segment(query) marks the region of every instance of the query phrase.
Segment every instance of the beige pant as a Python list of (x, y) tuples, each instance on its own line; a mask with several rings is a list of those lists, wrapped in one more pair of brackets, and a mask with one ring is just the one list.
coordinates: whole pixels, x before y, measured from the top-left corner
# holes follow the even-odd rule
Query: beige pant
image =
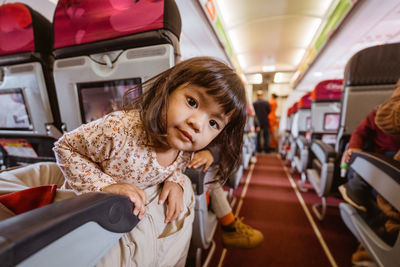
[(184, 199), (185, 209), (176, 220), (167, 224), (164, 223), (167, 206), (166, 204), (159, 205), (158, 201), (161, 190), (161, 186), (155, 186), (145, 189), (146, 195), (146, 212), (143, 218), (135, 228), (130, 232), (124, 235), (119, 241), (103, 258), (96, 266), (98, 267), (103, 266), (109, 267), (120, 266), (152, 266), (156, 267), (163, 266), (184, 266), (185, 264), (190, 242), (194, 217), (194, 208), (195, 202), (194, 195), (190, 181), (188, 179), (184, 191)]
[[(147, 202), (145, 216), (131, 232), (124, 234), (117, 244), (101, 259), (97, 266), (115, 267), (120, 266), (184, 266), (191, 238), (195, 201), (191, 183), (190, 184), (189, 178), (185, 184), (184, 193), (184, 199), (185, 209), (175, 221), (165, 224), (164, 221), (167, 208), (167, 204), (158, 205), (158, 200), (161, 189), (159, 185), (145, 189)], [(41, 185), (57, 184), (60, 189), (64, 183), (64, 178), (58, 166), (54, 163), (40, 163), (9, 171), (0, 173), (0, 195), (25, 189)], [(70, 190), (58, 190), (54, 202), (67, 198), (74, 197), (75, 193)]]

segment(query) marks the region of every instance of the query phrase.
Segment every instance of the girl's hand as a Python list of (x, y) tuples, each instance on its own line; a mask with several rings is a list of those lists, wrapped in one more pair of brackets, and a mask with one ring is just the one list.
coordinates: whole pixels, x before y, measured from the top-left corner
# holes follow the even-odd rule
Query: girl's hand
[(206, 149), (195, 153), (192, 160), (191, 161), (188, 165), (189, 168), (197, 168), (203, 165), (204, 165), (203, 172), (206, 172), (211, 165), (213, 163), (214, 159), (211, 152), (210, 151)]
[(104, 192), (122, 195), (127, 196), (134, 205), (135, 206), (133, 212), (134, 215), (138, 215), (139, 219), (142, 219), (144, 215), (145, 211), (145, 204), (146, 196), (145, 191), (131, 184), (123, 183), (116, 183), (118, 184), (113, 184), (102, 188), (101, 191)]
[(165, 223), (175, 220), (178, 216), (183, 210), (184, 206), (183, 201), (183, 191), (182, 187), (178, 184), (174, 182), (173, 182), (168, 181), (164, 182), (163, 188), (160, 196), (158, 204), (163, 204), (166, 199), (168, 198), (168, 211), (165, 219)]

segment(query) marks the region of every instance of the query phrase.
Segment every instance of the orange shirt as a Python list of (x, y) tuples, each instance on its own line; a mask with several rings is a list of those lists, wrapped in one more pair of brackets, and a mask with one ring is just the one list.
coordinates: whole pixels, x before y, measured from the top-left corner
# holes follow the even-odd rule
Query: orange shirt
[(269, 126), (270, 132), (273, 132), (275, 128), (276, 125), (277, 127), (277, 119), (276, 115), (277, 103), (275, 99), (273, 98), (272, 97), (269, 101), (270, 109), (270, 113), (268, 115), (269, 122)]

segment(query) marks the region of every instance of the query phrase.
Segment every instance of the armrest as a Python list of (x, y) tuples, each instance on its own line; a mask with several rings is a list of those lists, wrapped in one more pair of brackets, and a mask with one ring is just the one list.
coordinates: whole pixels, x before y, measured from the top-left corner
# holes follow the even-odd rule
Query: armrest
[(308, 142), (306, 138), (304, 137), (306, 136), (300, 135), (299, 135), (296, 140), (297, 146), (298, 144), (299, 149), (303, 150), (308, 144)]
[(106, 230), (117, 233), (123, 233), (131, 231), (139, 221), (137, 217), (133, 215), (133, 203), (126, 197), (118, 195), (102, 193), (88, 193), (82, 195), (51, 204), (10, 218), (0, 222), (0, 261), (3, 266), (13, 266), (40, 250), (44, 247), (80, 226), (91, 221), (96, 222)]
[(311, 145), (311, 149), (320, 162), (324, 163), (328, 162), (328, 160), (332, 158), (336, 158), (336, 152), (335, 152), (333, 147), (329, 145), (324, 143), (320, 140), (313, 140), (312, 144)]
[(205, 173), (202, 170), (203, 166), (202, 166), (198, 168), (186, 168), (185, 173), (185, 175), (187, 175), (191, 181), (195, 186), (196, 190), (196, 194), (199, 195), (203, 194), (204, 190)]
[(382, 196), (393, 205), (396, 209), (400, 211), (400, 198), (398, 197), (400, 190), (400, 163), (390, 159), (374, 154), (363, 152), (353, 152), (350, 161), (350, 167), (355, 171)]

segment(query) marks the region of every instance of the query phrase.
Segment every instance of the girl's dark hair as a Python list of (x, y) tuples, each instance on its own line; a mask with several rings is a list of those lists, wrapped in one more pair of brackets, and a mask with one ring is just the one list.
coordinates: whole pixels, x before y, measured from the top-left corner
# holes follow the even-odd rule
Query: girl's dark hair
[[(166, 119), (168, 107), (168, 97), (178, 87), (185, 84), (196, 85), (205, 88), (207, 94), (215, 98), (226, 114), (230, 118), (229, 122), (217, 137), (213, 140), (209, 146), (220, 146), (219, 167), (220, 182), (224, 183), (231, 173), (239, 167), (241, 160), (244, 128), (246, 120), (246, 99), (244, 86), (238, 75), (229, 67), (225, 64), (215, 59), (208, 57), (196, 57), (181, 62), (156, 76), (142, 84), (142, 87), (144, 92), (133, 105), (126, 107), (125, 109), (135, 108), (140, 110), (141, 118), (145, 130), (149, 139), (147, 142), (155, 146), (162, 145), (166, 145), (165, 134), (166, 136)], [(125, 95), (129, 95), (129, 90)]]

